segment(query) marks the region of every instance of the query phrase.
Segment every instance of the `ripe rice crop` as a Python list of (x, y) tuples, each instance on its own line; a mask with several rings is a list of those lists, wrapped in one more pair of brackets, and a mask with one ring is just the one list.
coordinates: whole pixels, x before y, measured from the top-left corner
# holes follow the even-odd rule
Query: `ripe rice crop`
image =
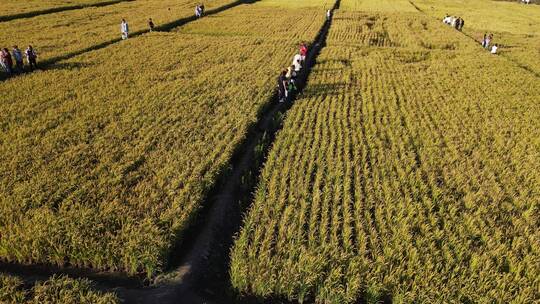
[[(221, 35), (184, 33), (153, 33), (132, 39), (55, 64), (52, 69), (3, 82), (0, 106), (0, 259), (23, 263), (48, 263), (115, 270), (152, 275), (165, 267), (171, 246), (180, 240), (200, 208), (206, 193), (216, 180), (218, 173), (227, 166), (234, 150), (245, 137), (249, 126), (256, 122), (258, 113), (265, 105), (274, 91), (275, 79), (280, 69), (289, 64), (300, 40), (311, 41), (325, 18), (319, 10), (279, 11), (283, 15), (295, 15), (299, 21), (288, 27), (287, 35), (268, 35), (264, 32), (278, 33), (282, 25), (264, 17), (275, 12), (272, 8), (256, 11), (257, 3), (233, 8), (236, 18), (222, 19), (221, 28), (214, 28)], [(248, 24), (238, 23), (241, 18), (253, 18), (267, 21), (258, 24), (265, 29), (258, 36), (242, 35), (251, 31)], [(208, 28), (221, 13), (195, 22), (194, 27)], [(228, 35), (224, 34), (222, 28), (235, 30)]]
[(102, 293), (94, 290), (91, 282), (85, 279), (74, 279), (64, 276), (54, 276), (46, 281), (37, 283), (36, 285), (29, 289), (20, 278), (0, 273), (0, 303), (9, 304), (37, 304), (50, 303), (61, 304), (65, 303), (92, 304), (112, 304), (119, 303), (118, 297), (111, 293)]
[(497, 2), (486, 0), (469, 1), (463, 0), (450, 1), (432, 0), (414, 0), (414, 3), (431, 16), (442, 20), (445, 14), (460, 16), (465, 20), (464, 33), (476, 40), (480, 43), (485, 33), (494, 33), (494, 43), (500, 44), (499, 54), (535, 73), (540, 76), (540, 5), (522, 5), (517, 2)]
[(80, 5), (90, 5), (102, 3), (111, 1), (109, 0), (27, 0), (23, 1), (17, 0), (2, 0), (1, 10), (0, 15), (0, 21), (4, 17), (18, 14), (27, 13), (65, 7), (70, 7)]
[(540, 81), (504, 58), (491, 55), (457, 32), (422, 14), (383, 14), (337, 11), (326, 45), (319, 57), (302, 96), (291, 109), (269, 153), (253, 203), (231, 253), (231, 278), (233, 286), (241, 293), (262, 298), (283, 298), (300, 302), (345, 303), (390, 301), (394, 303), (532, 303), (540, 298), (540, 234), (538, 212), (540, 189)]
[[(24, 47), (30, 44), (34, 46), (41, 61), (64, 56), (72, 53), (79, 52), (121, 37), (120, 28), (120, 23), (123, 17), (127, 20), (132, 34), (139, 31), (148, 29), (147, 20), (151, 17), (157, 26), (194, 15), (194, 2), (186, 0), (138, 0), (131, 2), (125, 2), (103, 7), (93, 7), (9, 21), (1, 23), (2, 34), (0, 38), (0, 46), (7, 47), (14, 45)], [(208, 10), (233, 2), (233, 0), (214, 0), (205, 2)]]

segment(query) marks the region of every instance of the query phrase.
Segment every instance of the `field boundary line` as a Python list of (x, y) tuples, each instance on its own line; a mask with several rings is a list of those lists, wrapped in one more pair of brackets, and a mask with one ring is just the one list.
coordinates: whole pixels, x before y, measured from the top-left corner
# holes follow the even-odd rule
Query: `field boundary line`
[(103, 2), (76, 5), (57, 7), (46, 9), (27, 12), (9, 15), (0, 16), (0, 22), (5, 22), (20, 19), (31, 18), (43, 15), (62, 12), (66, 11), (82, 9), (94, 7), (103, 7), (121, 3), (124, 2), (133, 2), (136, 0), (113, 0), (109, 1)]

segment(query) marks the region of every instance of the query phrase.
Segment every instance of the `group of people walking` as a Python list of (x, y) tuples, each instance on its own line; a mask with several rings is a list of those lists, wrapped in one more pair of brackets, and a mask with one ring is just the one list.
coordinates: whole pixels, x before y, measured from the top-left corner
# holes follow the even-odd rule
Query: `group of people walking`
[(201, 18), (203, 16), (205, 9), (205, 7), (203, 3), (202, 3), (198, 5), (197, 5), (195, 9), (195, 15), (197, 18)]
[[(23, 52), (15, 45), (13, 47), (11, 52), (6, 48), (1, 49), (0, 54), (0, 65), (3, 71), (9, 76), (13, 75), (15, 73), (21, 73), (25, 71), (24, 63), (23, 58)], [(30, 44), (24, 52), (24, 56), (26, 57), (28, 65), (31, 71), (37, 68), (37, 54)]]
[(279, 102), (281, 103), (285, 102), (297, 89), (296, 83), (296, 79), (299, 73), (303, 67), (305, 63), (306, 57), (308, 52), (308, 48), (305, 43), (301, 43), (298, 52), (293, 58), (292, 66), (291, 64), (288, 68), (282, 70), (278, 79), (278, 85), (277, 83)]
[(462, 31), (462, 30), (464, 26), (464, 21), (461, 17), (451, 16), (450, 16), (447, 14), (443, 19), (443, 23), (444, 23), (451, 26), (457, 30)]

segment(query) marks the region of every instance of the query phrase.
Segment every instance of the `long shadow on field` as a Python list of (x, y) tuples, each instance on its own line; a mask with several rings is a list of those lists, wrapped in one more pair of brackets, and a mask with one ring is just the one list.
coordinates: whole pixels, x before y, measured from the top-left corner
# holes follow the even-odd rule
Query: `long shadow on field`
[[(529, 67), (519, 62), (512, 58), (505, 56), (502, 54), (498, 54), (498, 55), (503, 57), (517, 66), (526, 71), (539, 78), (540, 78), (540, 74)], [(423, 10), (419, 7), (411, 0), (408, 0), (410, 4), (415, 7), (415, 9), (421, 13), (425, 14), (426, 16), (431, 17)], [(480, 46), (481, 46), (481, 42), (477, 41), (474, 37), (462, 31), (459, 31), (466, 37), (467, 37), (473, 41)], [(501, 0), (499, 1), (503, 1), (505, 0)]]
[[(305, 87), (311, 70), (321, 50), (326, 45), (326, 40), (331, 24), (331, 20), (325, 22), (310, 47), (304, 68), (297, 78), (298, 92), (285, 103), (278, 103), (277, 91), (272, 95), (268, 103), (259, 113), (257, 123), (251, 126), (242, 144), (238, 146), (233, 154), (229, 167), (222, 171), (213, 188), (208, 195), (194, 225), (185, 233), (186, 237), (181, 244), (176, 245), (173, 249), (168, 272), (156, 278), (151, 286), (144, 287), (141, 281), (119, 274), (110, 275), (83, 270), (73, 270), (46, 268), (37, 280), (56, 273), (66, 273), (76, 277), (86, 277), (96, 281), (98, 290), (115, 292), (126, 303), (288, 303), (285, 299), (271, 298), (243, 297), (237, 294), (230, 285), (229, 272), (229, 251), (233, 244), (235, 236), (241, 228), (243, 215), (253, 200), (253, 195), (259, 182), (259, 175), (277, 131), (281, 129), (284, 115), (290, 109), (297, 95), (301, 93)], [(40, 266), (18, 267), (9, 273), (23, 275), (27, 280)], [(224, 7), (208, 12), (207, 16), (241, 4), (255, 2), (238, 1)], [(190, 21), (185, 21), (166, 28), (170, 29)], [(339, 8), (340, 0), (337, 0), (332, 10)], [(7, 265), (0, 263), (0, 271)], [(64, 68), (77, 68), (77, 66), (64, 66)]]
[(27, 12), (9, 15), (0, 16), (0, 22), (4, 22), (13, 20), (18, 19), (36, 17), (36, 16), (73, 10), (82, 9), (92, 7), (101, 7), (108, 6), (116, 4), (123, 2), (131, 2), (136, 0), (113, 0), (109, 1), (91, 4), (84, 4), (58, 7), (41, 10)]
[[(59, 62), (70, 59), (88, 52), (99, 50), (122, 41), (122, 38), (117, 38), (105, 42), (60, 56), (54, 57), (37, 63), (42, 71), (52, 68), (54, 69), (54, 66), (59, 64)], [(160, 31), (167, 32), (184, 25), (200, 19), (193, 15), (193, 16), (186, 17), (164, 24), (155, 27), (154, 31)], [(206, 11), (202, 18), (222, 12), (226, 10), (240, 5), (256, 3), (261, 0), (237, 0), (237, 1)], [(148, 29), (130, 33), (130, 39), (131, 39), (149, 32), (149, 30)], [(9, 77), (4, 73), (0, 73), (0, 81), (3, 81), (13, 77)], [(135, 0), (128, 0), (131, 1)]]
[[(31, 282), (39, 280), (45, 280), (54, 274), (65, 274), (75, 278), (88, 278), (99, 283), (99, 288), (105, 290), (120, 287), (133, 289), (142, 287), (150, 283), (142, 276), (132, 276), (119, 272), (113, 272), (99, 271), (88, 268), (79, 268), (66, 265), (62, 267), (53, 265), (41, 264), (24, 265), (16, 263), (12, 263), (0, 260), (0, 272), (4, 272), (23, 277), (25, 281)], [(121, 41), (121, 39), (115, 39), (73, 53), (38, 63), (40, 70), (66, 69), (70, 70), (84, 68), (92, 65), (85, 63), (79, 63), (59, 62), (88, 52), (100, 49)], [(206, 11), (205, 16), (213, 15), (234, 7), (245, 4), (251, 4), (260, 0), (239, 0), (220, 7)], [(169, 31), (175, 28), (191, 22), (198, 19), (194, 16), (180, 19), (160, 26), (155, 29), (157, 31)], [(13, 78), (23, 77), (30, 72), (6, 77), (5, 73), (0, 73), (0, 81)], [(148, 30), (144, 30), (132, 34), (130, 39), (148, 32)]]
[[(306, 85), (311, 69), (315, 64), (318, 55), (326, 43), (326, 39), (332, 20), (325, 22), (311, 45), (304, 68), (297, 79), (298, 91), (287, 103), (279, 104), (277, 92), (273, 94), (266, 107), (259, 113), (257, 123), (251, 126), (245, 140), (236, 150), (230, 162), (229, 168), (223, 171), (205, 201), (203, 209), (198, 216), (198, 220), (186, 234), (188, 239), (171, 251), (177, 255), (171, 257), (173, 270), (156, 279), (156, 287), (145, 292), (116, 289), (118, 295), (128, 303), (180, 303), (288, 303), (283, 299), (243, 297), (235, 292), (230, 284), (229, 271), (229, 255), (234, 239), (241, 227), (243, 214), (249, 207), (259, 181), (260, 173), (277, 131), (281, 129), (284, 115), (290, 109), (297, 94), (300, 94)], [(333, 9), (339, 7), (339, 0), (337, 0)]]

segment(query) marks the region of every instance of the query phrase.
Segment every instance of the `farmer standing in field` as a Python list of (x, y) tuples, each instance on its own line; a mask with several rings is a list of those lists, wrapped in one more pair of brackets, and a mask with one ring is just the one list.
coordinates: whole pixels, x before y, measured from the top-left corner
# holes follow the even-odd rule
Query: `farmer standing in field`
[(24, 72), (23, 71), (24, 66), (23, 61), (23, 55), (20, 49), (16, 45), (14, 46), (12, 51), (14, 59), (16, 64), (17, 70), (20, 73)]
[(35, 51), (31, 45), (29, 45), (25, 52), (26, 57), (31, 70), (32, 71), (33, 71), (35, 67), (37, 70), (37, 65), (36, 58), (37, 60), (37, 55)]
[(155, 26), (152, 20), (152, 18), (149, 18), (148, 23), (148, 25), (151, 33), (153, 31)]
[(122, 19), (121, 26), (122, 41), (123, 40), (128, 39), (129, 31), (129, 26), (125, 19)]

